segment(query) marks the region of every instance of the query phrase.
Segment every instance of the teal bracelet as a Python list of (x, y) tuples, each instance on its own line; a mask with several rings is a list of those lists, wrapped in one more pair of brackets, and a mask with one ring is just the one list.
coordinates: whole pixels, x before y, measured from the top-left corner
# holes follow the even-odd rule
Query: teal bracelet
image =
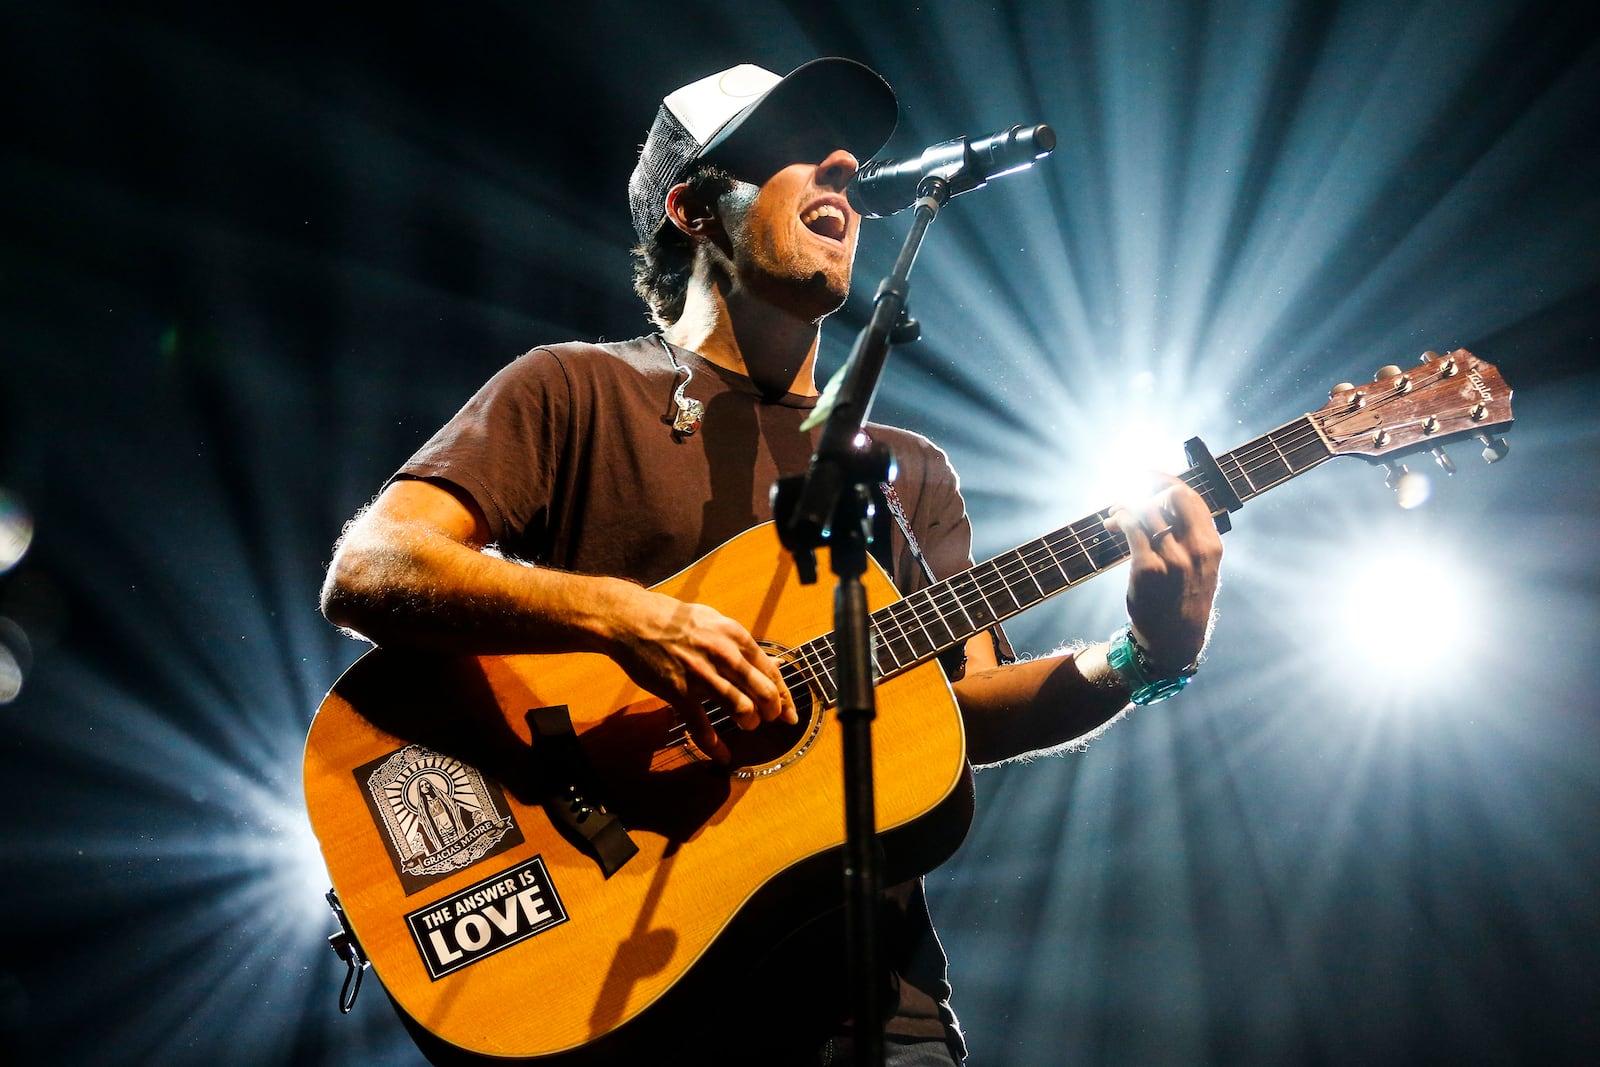
[(1153, 704), (1169, 698), (1187, 686), (1196, 672), (1194, 664), (1173, 675), (1164, 675), (1152, 667), (1147, 654), (1134, 638), (1130, 624), (1125, 624), (1112, 635), (1107, 653), (1107, 663), (1130, 692), (1130, 703), (1140, 706)]

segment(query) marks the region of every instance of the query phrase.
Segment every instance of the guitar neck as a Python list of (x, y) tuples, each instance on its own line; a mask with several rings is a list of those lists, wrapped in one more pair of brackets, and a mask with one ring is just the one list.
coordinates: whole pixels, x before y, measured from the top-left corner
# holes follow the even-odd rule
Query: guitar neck
[[(905, 671), (1042, 601), (1120, 564), (1130, 556), (1126, 538), (1104, 524), (1112, 509), (1108, 507), (910, 595), (873, 613), (875, 674), (883, 679)], [(1180, 476), (1218, 515), (1325, 462), (1334, 454), (1311, 415), (1305, 415), (1217, 457), (1215, 471), (1196, 465)], [(830, 633), (795, 650), (812, 681), (830, 701), (836, 698), (833, 667), (833, 639)]]

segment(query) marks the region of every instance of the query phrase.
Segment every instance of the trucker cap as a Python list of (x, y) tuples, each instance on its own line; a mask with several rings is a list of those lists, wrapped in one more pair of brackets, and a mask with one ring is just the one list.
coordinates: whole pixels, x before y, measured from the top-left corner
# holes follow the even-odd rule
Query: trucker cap
[(790, 162), (817, 161), (836, 148), (845, 148), (864, 162), (883, 147), (897, 123), (898, 104), (893, 91), (880, 75), (860, 63), (845, 58), (822, 58), (808, 62), (782, 77), (753, 64), (741, 64), (687, 85), (664, 97), (629, 182), (630, 207), (636, 232), (642, 241), (652, 237), (664, 216), (666, 193), (701, 161), (718, 164), (742, 179), (761, 182)]

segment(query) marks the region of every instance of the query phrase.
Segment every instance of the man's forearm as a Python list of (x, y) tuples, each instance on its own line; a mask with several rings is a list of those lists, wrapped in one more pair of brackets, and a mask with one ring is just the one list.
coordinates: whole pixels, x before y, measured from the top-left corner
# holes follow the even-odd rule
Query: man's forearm
[(400, 522), (372, 522), (351, 531), (337, 551), (322, 591), (322, 611), (330, 621), (384, 645), (400, 645), (449, 653), (498, 654), (535, 651), (556, 652), (598, 649), (606, 632), (606, 621), (640, 588), (621, 580), (577, 575), (524, 565), (470, 547), (429, 529)]
[(977, 765), (996, 763), (1085, 740), (1117, 718), (1127, 705), (1128, 692), (1106, 661), (1106, 644), (1094, 644), (1062, 654), (1004, 665), (975, 668), (953, 686), (960, 704), (968, 738), (970, 760)]

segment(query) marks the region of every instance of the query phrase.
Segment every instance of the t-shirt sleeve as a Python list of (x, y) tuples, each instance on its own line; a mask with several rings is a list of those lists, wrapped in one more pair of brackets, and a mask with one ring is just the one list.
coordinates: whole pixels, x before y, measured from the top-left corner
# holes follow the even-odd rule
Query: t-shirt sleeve
[(941, 580), (971, 567), (972, 529), (960, 490), (959, 479), (945, 452), (928, 442), (925, 448), (926, 455), (919, 472), (921, 480), (914, 494), (915, 505), (910, 521), (924, 555), (937, 578)]
[(399, 469), (396, 476), (444, 481), (469, 496), (483, 513), (494, 541), (506, 545), (508, 541), (538, 544), (547, 530), (557, 463), (568, 435), (572, 411), (571, 385), (559, 359), (547, 349), (535, 349), (503, 367)]

